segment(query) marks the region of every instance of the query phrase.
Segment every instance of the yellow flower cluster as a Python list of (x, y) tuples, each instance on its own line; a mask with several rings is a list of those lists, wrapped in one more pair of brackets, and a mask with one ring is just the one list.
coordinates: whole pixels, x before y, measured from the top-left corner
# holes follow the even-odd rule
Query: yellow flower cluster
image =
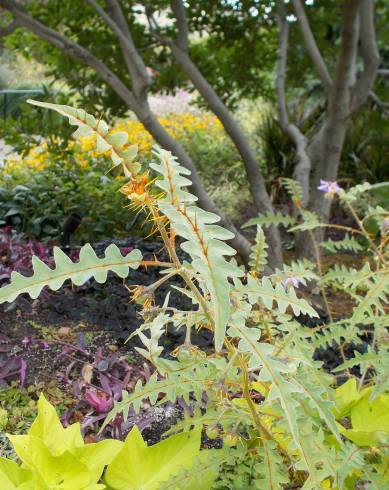
[[(215, 116), (208, 114), (195, 115), (190, 113), (182, 113), (159, 119), (159, 121), (169, 133), (173, 137), (183, 142), (193, 133), (198, 132), (203, 132), (209, 137), (214, 137), (220, 140), (225, 138), (222, 126), (220, 122)], [(139, 154), (146, 157), (151, 151), (153, 143), (153, 139), (140, 122), (132, 119), (118, 121), (113, 130), (114, 131), (124, 131), (128, 133), (129, 137), (129, 144), (138, 144)], [(41, 144), (31, 149), (26, 156), (9, 158), (6, 162), (6, 168), (11, 169), (31, 168), (39, 170), (44, 168), (51, 157), (48, 148), (47, 142), (42, 142)], [(97, 151), (96, 147), (95, 135), (84, 137), (77, 141), (69, 141), (68, 150), (73, 151), (77, 162), (83, 168), (87, 168), (90, 164), (92, 159), (105, 156)]]

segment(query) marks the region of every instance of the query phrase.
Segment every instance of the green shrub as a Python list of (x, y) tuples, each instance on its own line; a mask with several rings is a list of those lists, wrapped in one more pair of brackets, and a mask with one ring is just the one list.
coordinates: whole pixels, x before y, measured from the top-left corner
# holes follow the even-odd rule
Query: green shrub
[(135, 235), (147, 233), (147, 228), (142, 230), (142, 215), (136, 216), (123, 207), (123, 200), (118, 191), (123, 182), (116, 179), (114, 175), (107, 173), (109, 166), (103, 163), (80, 165), (76, 154), (65, 150), (57, 155), (49, 154), (41, 166), (34, 167), (27, 164), (23, 167), (24, 160), (16, 166), (5, 171), (0, 177), (0, 224), (10, 224), (18, 231), (42, 240), (57, 239), (64, 223), (69, 215), (74, 211), (82, 217), (82, 223), (75, 235), (77, 242), (93, 241), (106, 238)]
[[(0, 480), (1, 488), (9, 490), (95, 490), (107, 488), (111, 490), (131, 489), (136, 490), (141, 489), (156, 490), (161, 482), (178, 473), (181, 469), (190, 468), (195, 458), (199, 455), (200, 443), (200, 431), (196, 430), (176, 435), (151, 447), (147, 446), (136, 426), (131, 430), (124, 443), (117, 440), (104, 440), (96, 443), (84, 444), (81, 434), (79, 422), (63, 429), (54, 407), (41, 395), (38, 404), (38, 414), (31, 427), (26, 435), (8, 435), (19, 458), (22, 462), (22, 466), (8, 459), (0, 458)], [(104, 469), (104, 484), (100, 483)]]

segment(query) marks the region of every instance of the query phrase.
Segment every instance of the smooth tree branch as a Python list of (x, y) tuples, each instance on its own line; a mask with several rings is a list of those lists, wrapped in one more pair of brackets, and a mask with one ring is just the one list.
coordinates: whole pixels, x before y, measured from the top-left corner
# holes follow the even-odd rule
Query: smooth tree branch
[[(133, 92), (140, 96), (151, 84), (151, 79), (147, 72), (146, 68), (141, 57), (139, 55), (133, 41), (130, 31), (124, 32), (122, 28), (110, 17), (98, 3), (96, 0), (86, 0), (89, 4), (98, 14), (104, 21), (114, 34), (118, 37), (126, 63), (131, 75), (133, 84)], [(120, 8), (119, 4), (117, 8)]]
[(341, 29), (341, 42), (333, 82), (333, 87), (329, 95), (327, 110), (323, 124), (316, 139), (311, 145), (309, 152), (311, 158), (315, 163), (315, 173), (311, 198), (312, 208), (324, 219), (328, 218), (330, 207), (330, 200), (324, 198), (322, 192), (317, 189), (320, 179), (331, 181), (336, 180), (342, 150), (346, 134), (350, 121), (353, 88), (355, 81), (355, 77), (359, 32), (359, 12), (361, 0), (344, 0)]
[(287, 60), (289, 25), (286, 16), (284, 0), (279, 0), (278, 4), (279, 48), (279, 52), (276, 82), (276, 86), (278, 105), (279, 122), (282, 129), (292, 140), (296, 148), (298, 160), (294, 170), (294, 178), (300, 185), (303, 192), (302, 207), (306, 207), (309, 201), (310, 179), (311, 161), (307, 152), (307, 139), (297, 126), (289, 122), (285, 91), (285, 84)]
[(304, 41), (305, 46), (325, 91), (328, 92), (332, 89), (332, 80), (326, 65), (318, 47), (305, 12), (304, 6), (301, 0), (292, 0), (293, 6)]
[(366, 100), (371, 92), (380, 62), (380, 57), (377, 45), (374, 21), (374, 0), (363, 0), (360, 7), (360, 44), (359, 51), (364, 64), (362, 72), (359, 75), (356, 82), (353, 95), (352, 108), (353, 111), (357, 110)]
[(187, 51), (188, 47), (188, 41), (189, 31), (187, 21), (186, 13), (184, 3), (180, 0), (171, 0), (171, 8), (174, 14), (176, 21), (177, 32), (177, 36), (175, 42), (178, 47), (183, 51)]

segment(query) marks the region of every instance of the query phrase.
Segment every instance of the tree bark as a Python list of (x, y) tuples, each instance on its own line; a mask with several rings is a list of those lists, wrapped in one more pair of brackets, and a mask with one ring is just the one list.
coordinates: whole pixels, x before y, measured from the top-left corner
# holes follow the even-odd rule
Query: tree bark
[(279, 34), (279, 52), (276, 82), (276, 87), (278, 106), (279, 123), (283, 131), (288, 135), (295, 145), (298, 161), (294, 169), (293, 177), (299, 183), (302, 190), (302, 198), (301, 207), (305, 208), (308, 204), (310, 192), (310, 181), (311, 161), (307, 151), (308, 140), (295, 124), (290, 123), (288, 116), (288, 112), (285, 91), (285, 84), (287, 60), (288, 40), (289, 28), (286, 16), (284, 1), (280, 0), (278, 3), (279, 12), (278, 16)]
[[(359, 32), (359, 12), (361, 0), (345, 0), (342, 19), (341, 45), (336, 67), (332, 88), (330, 92), (326, 116), (322, 126), (313, 139), (308, 150), (314, 170), (309, 207), (311, 211), (317, 213), (322, 222), (328, 222), (330, 217), (331, 201), (318, 187), (321, 179), (327, 181), (335, 181), (337, 177), (341, 154), (350, 120), (352, 108), (352, 98), (356, 72), (356, 61)], [(297, 253), (299, 257), (316, 258), (315, 249), (311, 239), (312, 234), (317, 243), (322, 242), (324, 235), (324, 228), (319, 228), (311, 234), (302, 233), (297, 241)]]

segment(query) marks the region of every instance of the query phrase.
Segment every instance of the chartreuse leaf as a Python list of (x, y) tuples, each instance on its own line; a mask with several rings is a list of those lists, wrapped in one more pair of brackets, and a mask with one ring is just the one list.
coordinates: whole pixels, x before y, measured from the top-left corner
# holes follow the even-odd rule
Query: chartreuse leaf
[(42, 440), (30, 435), (29, 440), (29, 449), (31, 452), (31, 457), (32, 467), (29, 467), (38, 483), (44, 488), (59, 490), (80, 490), (97, 481), (91, 481), (91, 475), (88, 467), (77, 459), (78, 458), (68, 451), (63, 452), (57, 456), (53, 456)]
[(151, 490), (158, 489), (159, 483), (168, 480), (170, 476), (176, 474), (183, 468), (189, 468), (193, 463), (194, 458), (199, 455), (201, 440), (201, 427), (189, 432), (182, 432), (149, 447), (142, 437), (138, 427), (134, 426), (126, 439), (123, 447), (112, 462), (108, 466), (105, 476), (105, 482), (111, 490)]
[(219, 352), (223, 345), (226, 327), (229, 319), (231, 310), (230, 297), (230, 279), (242, 276), (242, 271), (234, 264), (223, 257), (235, 255), (236, 251), (223, 241), (233, 238), (233, 233), (215, 224), (221, 219), (217, 215), (203, 210), (192, 203), (198, 199), (185, 189), (192, 183), (186, 177), (191, 172), (179, 165), (172, 153), (159, 149), (155, 154), (160, 162), (149, 165), (159, 174), (163, 176), (163, 180), (157, 180), (156, 183), (166, 195), (158, 200), (158, 205), (161, 212), (169, 218), (172, 229), (185, 240), (181, 245), (182, 249), (192, 257), (192, 267), (203, 279), (210, 296), (208, 303), (214, 325), (215, 347)]
[(122, 278), (127, 277), (130, 268), (137, 269), (142, 258), (141, 253), (138, 249), (133, 250), (124, 257), (122, 255), (119, 248), (113, 244), (109, 245), (105, 251), (105, 258), (99, 259), (90, 244), (85, 244), (80, 251), (80, 257), (78, 262), (72, 262), (68, 256), (58, 247), (54, 247), (54, 259), (56, 267), (52, 269), (35, 256), (32, 257), (33, 269), (33, 276), (26, 277), (14, 271), (11, 276), (11, 283), (0, 288), (0, 304), (6, 302), (12, 302), (18, 296), (23, 293), (27, 293), (34, 299), (38, 297), (44, 287), (47, 286), (54, 290), (58, 290), (68, 278), (76, 285), (82, 285), (89, 279), (94, 277), (97, 282), (102, 283), (107, 279), (108, 271), (112, 271)]
[(31, 473), (24, 469), (18, 466), (14, 461), (8, 460), (4, 458), (0, 458), (0, 488), (6, 490), (15, 490), (19, 489), (22, 484), (27, 484), (33, 482), (33, 477)]
[(339, 418), (349, 415), (350, 411), (355, 404), (363, 397), (367, 396), (371, 392), (372, 388), (365, 388), (358, 392), (356, 378), (351, 378), (333, 391), (333, 396), (335, 403), (336, 407), (334, 411), (338, 419)]
[(366, 396), (362, 397), (351, 409), (350, 413), (352, 429), (342, 430), (342, 433), (356, 444), (362, 446), (371, 446), (375, 445), (379, 442), (383, 442), (387, 443), (389, 440), (389, 395), (385, 394), (379, 396), (372, 401)]
[(27, 434), (28, 435), (7, 435), (14, 447), (15, 451), (23, 463), (25, 468), (29, 470), (37, 484), (39, 489), (62, 490), (92, 490), (105, 487), (97, 484), (105, 467), (116, 455), (124, 443), (116, 440), (106, 440), (93, 444), (85, 445), (81, 435), (79, 423), (73, 424), (67, 428), (63, 428), (54, 407), (41, 394), (38, 404), (38, 415)]
[(83, 137), (92, 135), (96, 135), (97, 150), (100, 152), (110, 151), (111, 158), (115, 166), (122, 164), (125, 174), (129, 177), (138, 173), (140, 169), (140, 164), (134, 161), (137, 154), (137, 145), (126, 147), (128, 137), (128, 133), (117, 131), (109, 131), (108, 125), (102, 120), (97, 120), (93, 115), (89, 114), (83, 109), (78, 109), (65, 105), (61, 105), (28, 99), (27, 102), (33, 105), (53, 110), (68, 118), (70, 124), (78, 127), (74, 134), (75, 137)]

